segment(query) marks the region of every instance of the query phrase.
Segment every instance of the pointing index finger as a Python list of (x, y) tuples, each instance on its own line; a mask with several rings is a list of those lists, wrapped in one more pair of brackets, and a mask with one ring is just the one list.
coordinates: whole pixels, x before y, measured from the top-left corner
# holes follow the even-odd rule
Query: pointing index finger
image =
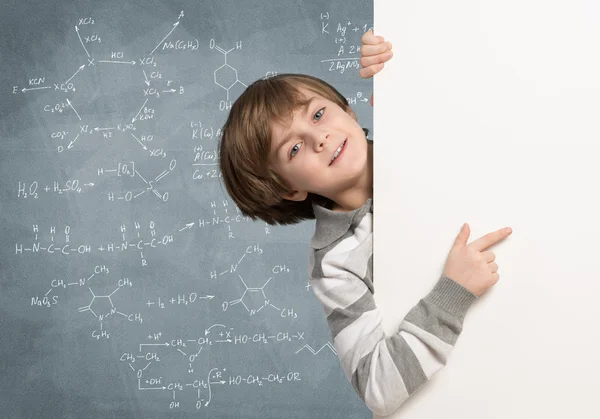
[(499, 242), (511, 234), (512, 232), (509, 228), (504, 228), (499, 230), (489, 233), (481, 237), (468, 245), (474, 247), (476, 250), (480, 251), (484, 250), (493, 245)]

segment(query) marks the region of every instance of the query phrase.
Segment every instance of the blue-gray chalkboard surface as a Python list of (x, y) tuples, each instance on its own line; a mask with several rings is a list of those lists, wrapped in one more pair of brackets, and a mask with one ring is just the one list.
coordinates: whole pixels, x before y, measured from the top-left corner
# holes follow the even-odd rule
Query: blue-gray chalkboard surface
[(322, 308), (308, 285), (308, 243), (314, 231), (314, 221), (286, 227), (274, 227), (244, 218), (226, 193), (217, 162), (218, 139), (230, 105), (253, 80), (284, 72), (313, 74), (333, 84), (348, 98), (362, 126), (372, 131), (371, 81), (359, 78), (360, 38), (373, 24), (373, 2), (351, 1), (50, 1), (9, 0), (0, 5), (1, 90), (0, 113), (0, 214), (2, 226), (0, 253), (0, 417), (5, 418), (362, 418), (371, 416), (345, 378), (331, 340)]

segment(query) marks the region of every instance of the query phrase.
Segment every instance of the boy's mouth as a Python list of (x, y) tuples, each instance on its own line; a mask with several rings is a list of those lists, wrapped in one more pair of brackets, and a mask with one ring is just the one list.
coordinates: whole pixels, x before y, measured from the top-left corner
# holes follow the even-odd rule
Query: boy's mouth
[(348, 140), (349, 139), (345, 139), (338, 147), (335, 151), (329, 164), (330, 167), (332, 163), (337, 160), (345, 149), (346, 144)]

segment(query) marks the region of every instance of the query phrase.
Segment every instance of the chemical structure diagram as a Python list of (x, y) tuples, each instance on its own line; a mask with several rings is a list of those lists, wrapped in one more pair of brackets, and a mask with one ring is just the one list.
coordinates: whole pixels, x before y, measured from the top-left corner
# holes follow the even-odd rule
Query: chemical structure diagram
[[(98, 174), (99, 176), (105, 173), (115, 173), (116, 171), (118, 177), (127, 176), (134, 178), (136, 174), (145, 184), (145, 189), (140, 192), (135, 194), (131, 191), (127, 191), (124, 196), (116, 198), (118, 200), (124, 200), (128, 202), (147, 192), (151, 192), (158, 197), (158, 199), (165, 202), (169, 199), (169, 192), (160, 193), (155, 187), (158, 182), (175, 169), (176, 165), (176, 160), (172, 159), (169, 164), (168, 170), (164, 170), (152, 180), (147, 180), (135, 169), (135, 162), (131, 161), (128, 163), (118, 163), (117, 168), (111, 169), (98, 168)], [(113, 192), (108, 192), (108, 201), (115, 201), (115, 196)]]
[[(265, 288), (274, 276), (283, 273), (288, 273), (291, 271), (284, 265), (275, 265), (271, 270), (272, 276), (265, 280), (262, 286), (258, 287), (249, 287), (244, 279), (240, 274), (236, 274), (243, 285), (244, 290), (240, 298), (222, 303), (222, 307), (223, 311), (227, 311), (230, 306), (233, 306), (241, 303), (249, 315), (253, 316), (260, 312), (264, 307), (270, 307), (278, 311), (281, 318), (297, 318), (297, 314), (293, 308), (280, 308), (271, 303), (265, 292)], [(209, 274), (211, 279), (215, 279), (223, 275), (235, 273), (244, 259), (250, 255), (255, 255), (259, 256), (263, 254), (263, 249), (257, 244), (246, 247), (244, 253), (237, 263), (230, 266), (230, 268), (220, 273), (213, 271)]]
[(208, 406), (211, 402), (213, 397), (213, 393), (218, 387), (261, 386), (268, 384), (277, 385), (292, 384), (302, 380), (300, 373), (296, 371), (274, 372), (265, 372), (256, 374), (232, 375), (226, 376), (227, 372), (227, 368), (223, 368), (215, 367), (210, 369), (205, 377), (195, 374), (196, 378), (190, 377), (190, 382), (174, 381), (168, 381), (162, 377), (144, 377), (144, 371), (150, 366), (152, 361), (149, 361), (144, 368), (135, 369), (130, 362), (129, 367), (135, 372), (138, 382), (138, 390), (150, 390), (167, 391), (172, 393), (172, 399), (169, 403), (169, 409), (181, 408), (180, 403), (177, 399), (177, 394), (189, 389), (197, 390), (197, 399), (194, 406), (198, 410)]
[(335, 348), (331, 342), (327, 342), (326, 344), (322, 345), (322, 347), (315, 351), (309, 344), (306, 344), (296, 351), (295, 354), (297, 354), (305, 350), (309, 351), (312, 355), (316, 355), (320, 353), (323, 349), (328, 348), (333, 354), (337, 355), (337, 350), (336, 352)]
[[(221, 209), (225, 211), (225, 215), (217, 213), (218, 207), (216, 200), (209, 203), (213, 209), (212, 219), (207, 216), (200, 216), (197, 220), (186, 222), (182, 225), (176, 226), (170, 231), (158, 236), (155, 222), (151, 220), (142, 226), (141, 222), (133, 221), (133, 228), (129, 228), (127, 224), (119, 225), (120, 238), (99, 243), (95, 245), (84, 242), (74, 243), (71, 239), (71, 229), (70, 225), (65, 225), (62, 234), (58, 234), (56, 225), (52, 225), (42, 230), (38, 224), (32, 224), (33, 240), (29, 243), (16, 242), (14, 254), (23, 256), (42, 253), (62, 255), (66, 257), (73, 255), (85, 255), (97, 252), (117, 255), (124, 253), (138, 252), (141, 266), (149, 266), (146, 250), (153, 254), (158, 249), (173, 246), (177, 238), (192, 233), (194, 228), (201, 229), (215, 228), (224, 223), (228, 228), (227, 235), (228, 239), (236, 239), (230, 226), (234, 223), (249, 222), (250, 218), (242, 216), (239, 212), (239, 208), (235, 207), (237, 215), (229, 214), (227, 210), (229, 206), (229, 201), (222, 201), (223, 205)], [(149, 228), (145, 232), (141, 229), (144, 227)], [(267, 229), (266, 234), (271, 234)]]
[[(215, 49), (224, 55), (224, 64), (217, 68), (214, 72), (214, 83), (226, 90), (227, 94), (227, 101), (229, 101), (229, 90), (237, 83), (241, 83), (244, 87), (248, 86), (239, 80), (237, 70), (227, 63), (227, 54), (235, 49), (242, 49), (242, 41), (236, 41), (236, 47), (226, 51), (217, 45), (216, 44), (215, 39), (210, 39), (210, 49)], [(221, 100), (220, 110), (226, 109), (225, 103)]]
[[(152, 390), (172, 393), (169, 410), (181, 407), (176, 395), (187, 390), (197, 391), (196, 410), (208, 406), (212, 400), (213, 388), (248, 386), (283, 385), (301, 381), (300, 373), (294, 371), (272, 372), (260, 372), (255, 374), (231, 375), (226, 368), (213, 368), (209, 365), (210, 357), (204, 357), (199, 361), (201, 354), (211, 349), (237, 345), (252, 346), (295, 344), (304, 340), (305, 333), (299, 331), (291, 332), (283, 331), (266, 333), (262, 332), (235, 333), (234, 328), (221, 323), (214, 323), (197, 336), (167, 338), (166, 334), (159, 331), (149, 333), (145, 343), (140, 343), (135, 350), (122, 353), (118, 361), (127, 363), (137, 379), (138, 390), (143, 391)], [(170, 378), (173, 369), (161, 363), (176, 351), (181, 356), (180, 360), (188, 366), (180, 372), (187, 373), (186, 377)], [(211, 368), (206, 376), (201, 372)], [(197, 368), (195, 362), (202, 363)], [(319, 353), (309, 349), (314, 354)]]
[(122, 278), (118, 280), (115, 288), (110, 294), (102, 295), (97, 295), (92, 289), (93, 284), (89, 285), (96, 276), (107, 275), (111, 272), (105, 265), (97, 265), (90, 276), (81, 278), (75, 281), (73, 280), (69, 281), (62, 279), (52, 279), (50, 282), (50, 289), (45, 293), (43, 297), (35, 296), (31, 298), (31, 306), (43, 307), (49, 308), (58, 304), (61, 300), (61, 296), (57, 294), (60, 289), (64, 290), (75, 287), (87, 287), (91, 294), (92, 298), (89, 304), (78, 309), (79, 312), (83, 312), (90, 311), (99, 323), (99, 329), (94, 329), (91, 333), (92, 338), (97, 340), (110, 338), (108, 331), (104, 329), (103, 322), (115, 314), (122, 316), (127, 322), (135, 322), (141, 324), (143, 321), (141, 313), (127, 314), (116, 308), (111, 297), (123, 287), (132, 287), (132, 282), (127, 278)]
[(125, 318), (129, 321), (143, 323), (142, 317), (140, 313), (130, 314), (129, 315), (117, 310), (112, 300), (112, 295), (116, 293), (121, 287), (131, 286), (131, 283), (127, 277), (119, 280), (117, 288), (114, 291), (107, 295), (96, 295), (90, 287), (88, 288), (92, 295), (92, 300), (87, 306), (81, 307), (77, 310), (80, 312), (90, 311), (100, 323), (100, 331), (94, 330), (92, 333), (92, 337), (96, 339), (104, 338), (106, 339), (110, 338), (110, 334), (107, 331), (103, 330), (103, 321), (112, 315), (117, 314)]
[[(57, 234), (55, 225), (51, 225), (47, 230), (48, 236), (39, 237), (40, 229), (39, 224), (33, 224), (32, 229), (34, 236), (33, 243), (27, 244), (15, 243), (15, 255), (36, 254), (41, 252), (66, 256), (73, 255), (86, 255), (96, 251), (101, 252), (113, 253), (132, 252), (139, 251), (142, 268), (149, 264), (145, 255), (144, 250), (169, 246), (174, 243), (174, 232), (158, 236), (155, 227), (155, 222), (151, 220), (148, 224), (149, 234), (142, 237), (141, 231), (142, 225), (134, 220), (134, 227), (129, 231), (124, 223), (120, 225), (121, 242), (107, 242), (99, 244), (95, 248), (87, 243), (75, 244), (71, 242), (71, 228), (68, 224), (64, 228), (64, 238)], [(178, 229), (177, 233), (186, 234), (181, 232), (192, 228), (195, 223), (188, 223), (183, 227)], [(131, 232), (136, 236), (126, 235)]]

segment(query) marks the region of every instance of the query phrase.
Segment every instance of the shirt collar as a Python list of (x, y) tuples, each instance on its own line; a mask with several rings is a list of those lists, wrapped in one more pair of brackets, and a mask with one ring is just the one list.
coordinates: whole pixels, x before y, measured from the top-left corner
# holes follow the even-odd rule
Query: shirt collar
[(310, 243), (311, 248), (320, 249), (330, 245), (345, 234), (351, 226), (353, 221), (357, 216), (362, 219), (362, 216), (367, 212), (373, 212), (373, 199), (369, 198), (362, 206), (354, 210), (347, 212), (339, 212), (328, 209), (314, 202), (312, 204), (315, 215), (316, 222), (315, 231)]

